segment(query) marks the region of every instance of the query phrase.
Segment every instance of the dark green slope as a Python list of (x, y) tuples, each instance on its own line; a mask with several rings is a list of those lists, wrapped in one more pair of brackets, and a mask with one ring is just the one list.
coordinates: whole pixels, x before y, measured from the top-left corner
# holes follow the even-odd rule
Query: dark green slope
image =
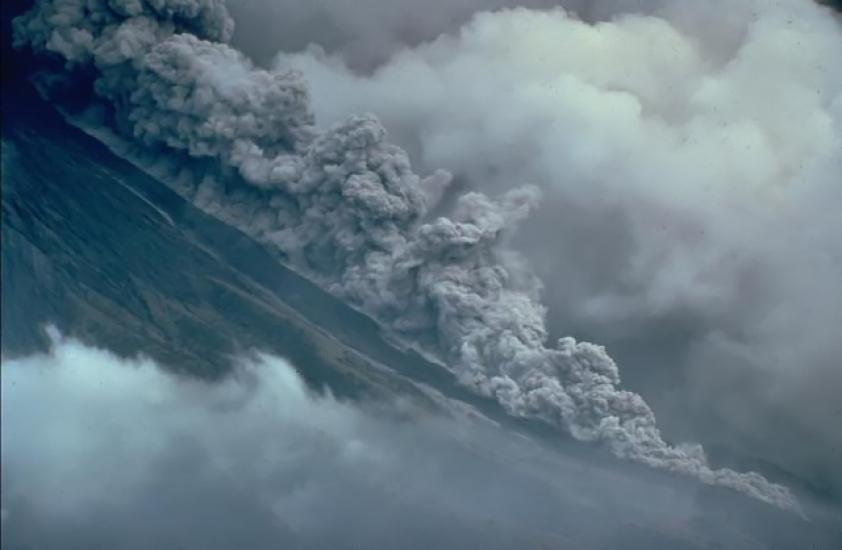
[[(280, 267), (266, 251), (243, 235), (201, 213), (84, 134), (67, 125), (36, 97), (6, 94), (4, 102), (17, 112), (3, 118), (2, 255), (2, 347), (4, 355), (13, 356), (45, 349), (47, 342), (43, 327), (50, 322), (66, 333), (129, 356), (143, 352), (172, 369), (205, 377), (216, 377), (230, 368), (232, 355), (254, 348), (280, 354), (301, 367), (302, 373), (313, 385), (329, 384), (336, 393), (352, 395), (401, 384), (397, 377), (388, 377), (307, 321), (281, 300), (313, 298), (306, 293), (322, 293), (299, 277)], [(338, 305), (327, 303), (321, 310)]]

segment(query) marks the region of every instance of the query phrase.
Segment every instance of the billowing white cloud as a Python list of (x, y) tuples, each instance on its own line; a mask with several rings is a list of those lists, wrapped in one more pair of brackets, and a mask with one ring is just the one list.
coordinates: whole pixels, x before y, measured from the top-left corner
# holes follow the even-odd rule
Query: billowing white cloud
[(698, 508), (696, 491), (684, 484), (675, 486), (637, 479), (634, 475), (569, 459), (521, 437), (460, 418), (444, 418), (403, 403), (350, 404), (308, 391), (292, 366), (282, 359), (260, 355), (243, 359), (228, 378), (215, 382), (179, 377), (142, 358), (125, 359), (53, 333), (50, 352), (2, 362), (2, 498), (4, 547), (73, 548), (97, 547), (142, 548), (157, 547), (248, 548), (469, 547), (499, 548), (577, 543), (590, 547), (609, 547), (621, 540), (630, 545), (647, 536), (672, 544), (738, 540), (750, 531), (757, 505), (739, 498), (741, 515), (710, 534), (690, 521), (711, 514)]

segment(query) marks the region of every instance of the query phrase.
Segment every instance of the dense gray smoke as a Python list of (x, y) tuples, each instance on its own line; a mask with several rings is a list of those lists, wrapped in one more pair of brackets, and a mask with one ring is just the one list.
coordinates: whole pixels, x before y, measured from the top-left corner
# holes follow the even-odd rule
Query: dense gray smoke
[[(512, 416), (544, 419), (584, 441), (601, 443), (618, 456), (736, 490), (785, 508), (798, 506), (788, 490), (756, 474), (711, 468), (699, 445), (675, 446), (664, 442), (650, 407), (635, 393), (621, 390), (618, 368), (602, 347), (566, 338), (549, 345), (538, 281), (522, 259), (503, 246), (516, 225), (535, 207), (539, 195), (534, 187), (516, 187), (493, 199), (475, 192), (459, 196), (448, 217), (430, 218), (451, 178), (441, 171), (423, 179), (412, 171), (405, 151), (386, 142), (384, 128), (371, 116), (354, 116), (321, 133), (314, 128), (306, 87), (297, 73), (259, 69), (225, 43), (233, 24), (219, 1), (42, 1), (16, 21), (17, 43), (59, 55), (71, 66), (94, 66), (98, 73), (94, 89), (112, 106), (117, 128), (143, 145), (177, 152), (217, 164), (218, 170), (183, 192), (197, 203), (286, 254), (297, 267), (409, 339), (421, 342), (457, 373), (461, 381), (476, 392), (495, 397)], [(616, 108), (625, 109), (625, 100), (619, 96)]]
[(374, 109), (394, 140), (408, 150), (419, 168), (444, 167), (466, 186), (494, 195), (528, 180), (542, 190), (542, 203), (522, 225), (511, 246), (523, 254), (543, 283), (551, 334), (581, 334), (606, 344), (623, 367), (625, 382), (646, 395), (668, 434), (717, 444), (803, 476), (818, 488), (842, 496), (842, 437), (837, 396), (842, 392), (842, 199), (842, 35), (839, 17), (814, 2), (743, 0), (736, 2), (646, 2), (641, 15), (623, 15), (592, 25), (561, 11), (514, 10), (480, 14), (452, 34), (397, 53), (368, 75), (349, 68), (343, 51), (330, 56), (317, 49), (277, 57), (277, 67), (300, 69), (311, 84), (313, 108), (319, 124), (331, 125), (347, 113)]

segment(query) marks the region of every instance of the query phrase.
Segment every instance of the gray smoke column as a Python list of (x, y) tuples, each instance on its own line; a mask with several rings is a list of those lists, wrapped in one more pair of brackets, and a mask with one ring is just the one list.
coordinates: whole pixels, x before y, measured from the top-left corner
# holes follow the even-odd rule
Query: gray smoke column
[(42, 1), (16, 21), (16, 43), (61, 56), (69, 66), (94, 66), (98, 73), (94, 89), (113, 106), (116, 128), (145, 146), (163, 148), (216, 164), (219, 172), (188, 193), (195, 202), (287, 254), (295, 266), (406, 337), (421, 342), (457, 373), (461, 382), (480, 394), (495, 397), (512, 416), (542, 419), (585, 441), (603, 444), (619, 457), (694, 477), (707, 484), (729, 487), (781, 507), (798, 508), (790, 492), (756, 474), (711, 468), (699, 446), (672, 446), (663, 441), (651, 409), (638, 394), (621, 390), (618, 368), (602, 347), (565, 338), (549, 346), (538, 282), (523, 261), (503, 246), (517, 221), (527, 216), (539, 195), (530, 186), (513, 190), (496, 199), (472, 192), (459, 198), (451, 216), (430, 220), (430, 213), (450, 179), (443, 171), (423, 179), (412, 171), (405, 151), (386, 142), (384, 128), (372, 116), (355, 116), (321, 134), (314, 129), (305, 85), (296, 74), (256, 69), (245, 57), (225, 44), (234, 26), (221, 2), (213, 0)]

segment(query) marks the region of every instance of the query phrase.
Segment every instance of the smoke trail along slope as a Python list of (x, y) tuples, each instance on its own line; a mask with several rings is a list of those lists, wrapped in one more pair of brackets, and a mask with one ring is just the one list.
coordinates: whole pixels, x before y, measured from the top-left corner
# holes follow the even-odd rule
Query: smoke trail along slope
[(668, 14), (623, 16), (592, 26), (559, 11), (514, 10), (480, 14), (453, 34), (399, 53), (366, 76), (347, 68), (343, 52), (328, 56), (318, 49), (278, 56), (275, 66), (300, 69), (312, 86), (312, 107), (321, 126), (328, 126), (349, 113), (374, 109), (394, 140), (409, 151), (418, 168), (445, 167), (473, 189), (499, 194), (523, 179), (541, 187), (542, 204), (519, 229), (512, 247), (523, 253), (546, 286), (542, 294), (551, 334), (595, 334), (621, 357), (626, 381), (655, 387), (652, 404), (658, 413), (679, 412), (668, 419), (675, 434), (681, 427), (714, 443), (729, 439), (727, 446), (813, 480), (815, 487), (842, 486), (838, 464), (842, 449), (835, 396), (842, 390), (842, 339), (842, 245), (837, 236), (842, 231), (840, 171), (842, 164), (842, 64), (832, 63), (842, 49), (842, 29), (832, 12), (805, 0), (764, 1), (743, 0), (704, 7), (706, 15), (684, 2), (673, 2)]
[[(495, 201), (474, 192), (460, 197), (452, 217), (423, 221), (450, 177), (440, 172), (423, 179), (412, 172), (405, 152), (385, 142), (384, 130), (372, 116), (353, 117), (322, 134), (314, 130), (304, 82), (295, 74), (258, 70), (225, 43), (234, 27), (221, 1), (159, 1), (151, 2), (41, 2), (16, 22), (17, 43), (61, 55), (70, 67), (92, 64), (99, 73), (94, 89), (113, 106), (116, 127), (147, 146), (166, 147), (199, 158), (218, 160), (223, 169), (234, 169), (243, 180), (243, 190), (235, 186), (236, 178), (206, 182), (195, 197), (223, 192), (260, 214), (255, 218), (234, 220), (256, 237), (288, 253), (301, 268), (317, 274), (330, 288), (406, 335), (432, 330), (438, 342), (436, 351), (457, 371), (462, 382), (483, 395), (493, 395), (511, 415), (545, 419), (582, 440), (602, 443), (618, 456), (695, 477), (705, 483), (730, 487), (781, 507), (798, 507), (788, 490), (755, 474), (711, 469), (699, 446), (672, 447), (663, 441), (651, 410), (639, 395), (619, 389), (618, 368), (601, 347), (563, 337), (555, 347), (546, 347), (545, 310), (537, 300), (539, 286), (519, 260), (500, 246), (516, 221), (527, 215), (538, 194), (532, 187), (510, 191)], [(214, 195), (217, 207), (236, 212), (224, 204), (230, 197)]]

